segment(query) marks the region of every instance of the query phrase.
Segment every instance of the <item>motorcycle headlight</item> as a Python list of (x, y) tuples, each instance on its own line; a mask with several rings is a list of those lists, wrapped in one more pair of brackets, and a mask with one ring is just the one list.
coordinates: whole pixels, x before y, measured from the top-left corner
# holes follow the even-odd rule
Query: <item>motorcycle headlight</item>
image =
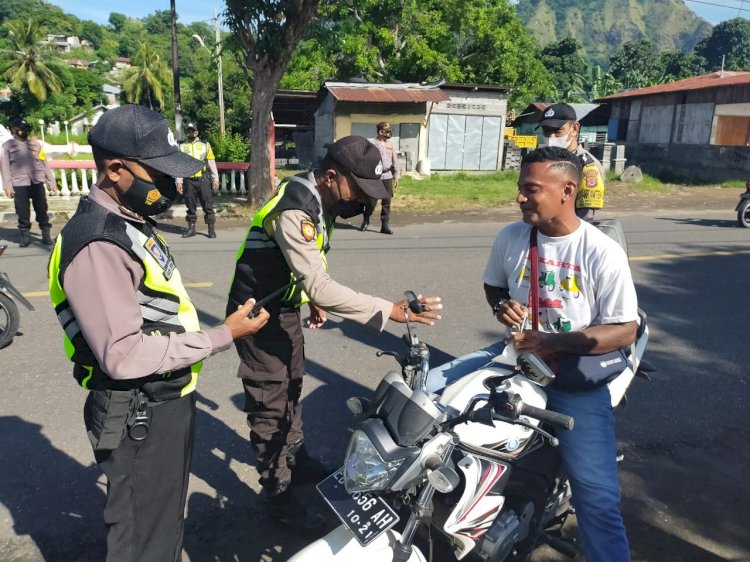
[(344, 474), (344, 484), (348, 493), (356, 492), (375, 491), (384, 490), (403, 462), (403, 458), (386, 461), (381, 455), (371, 440), (364, 431), (356, 430), (353, 434), (347, 450)]

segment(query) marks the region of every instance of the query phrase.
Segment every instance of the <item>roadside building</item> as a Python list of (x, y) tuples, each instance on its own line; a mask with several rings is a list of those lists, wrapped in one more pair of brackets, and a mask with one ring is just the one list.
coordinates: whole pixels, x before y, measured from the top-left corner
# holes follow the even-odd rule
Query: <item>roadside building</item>
[(354, 82), (326, 82), (319, 94), (320, 103), (315, 112), (315, 149), (318, 156), (323, 154), (325, 144), (347, 135), (359, 135), (369, 138), (376, 137), (376, 123), (383, 121), (391, 123), (393, 135), (391, 141), (399, 154), (399, 165), (404, 171), (453, 170), (496, 170), (501, 168), (503, 147), (502, 142), (507, 102), (507, 88), (459, 84), (378, 84)]
[(629, 164), (636, 164), (649, 174), (691, 182), (713, 182), (734, 179), (746, 180), (750, 175), (750, 72), (722, 71), (660, 85), (619, 93), (596, 100), (611, 105), (608, 136), (611, 140), (626, 147), (625, 154)]

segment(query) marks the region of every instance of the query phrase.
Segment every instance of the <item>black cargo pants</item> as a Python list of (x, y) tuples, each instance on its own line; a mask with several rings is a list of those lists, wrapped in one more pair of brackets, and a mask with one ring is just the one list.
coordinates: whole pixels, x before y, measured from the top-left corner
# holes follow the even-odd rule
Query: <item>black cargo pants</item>
[(41, 230), (49, 229), (51, 225), (49, 219), (45, 185), (41, 183), (35, 183), (25, 186), (13, 186), (15, 194), (13, 198), (16, 213), (18, 217), (18, 228), (21, 230), (30, 230), (31, 226), (30, 213), (30, 201), (34, 209), (37, 223), (38, 222)]
[[(393, 179), (384, 179), (382, 181), (390, 197), (381, 200), (381, 221), (386, 221), (389, 219), (391, 202), (393, 195)], [(369, 220), (374, 211), (374, 210), (377, 205), (378, 199), (374, 198), (370, 198), (369, 202), (366, 205), (364, 216), (365, 220), (369, 222)]]
[(203, 211), (206, 224), (215, 224), (215, 211), (213, 207), (213, 193), (211, 181), (208, 175), (205, 174), (198, 178), (185, 178), (183, 181), (183, 190), (187, 209), (186, 218), (188, 224), (195, 224), (197, 219), (197, 209), (199, 202)]
[[(291, 483), (291, 470), (288, 466), (286, 457), (290, 446), (303, 438), (301, 396), (304, 371), (304, 341), (299, 310), (284, 312), (271, 312), (271, 316), (265, 327), (254, 335), (234, 341), (241, 361), (238, 374), (242, 379), (246, 403), (247, 421), (250, 428), (250, 440), (256, 457), (261, 486), (268, 492), (273, 493)], [(227, 313), (235, 312), (229, 306)]]

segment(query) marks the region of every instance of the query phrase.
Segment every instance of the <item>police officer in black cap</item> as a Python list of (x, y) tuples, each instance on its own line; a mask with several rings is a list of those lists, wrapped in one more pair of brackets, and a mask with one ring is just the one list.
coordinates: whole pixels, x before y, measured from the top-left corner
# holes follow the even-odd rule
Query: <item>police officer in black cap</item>
[(12, 121), (10, 129), (14, 138), (3, 143), (0, 156), (5, 194), (13, 198), (21, 236), (20, 247), (27, 247), (31, 244), (30, 230), (31, 226), (29, 200), (32, 203), (42, 236), (42, 244), (53, 245), (46, 196), (45, 181), (49, 184), (51, 194), (57, 194), (57, 187), (54, 175), (48, 164), (46, 155), (40, 142), (29, 138), (31, 128), (25, 119), (20, 118)]
[(254, 318), (248, 318), (255, 303), (251, 299), (238, 304), (221, 325), (201, 331), (196, 310), (189, 298), (165, 240), (158, 234), (150, 217), (166, 210), (175, 191), (174, 176), (190, 177), (204, 164), (181, 152), (164, 117), (141, 105), (126, 105), (105, 112), (88, 134), (98, 172), (98, 180), (59, 235), (49, 265), (50, 296), (64, 331), (66, 353), (74, 364), (73, 375), (88, 394), (84, 408), (84, 419), (97, 464), (107, 477), (107, 497), (104, 514), (108, 529), (107, 562), (167, 562), (181, 560), (184, 515), (194, 431), (196, 385), (203, 360), (230, 347), (232, 340), (259, 331), (269, 318), (262, 308)]
[[(404, 301), (393, 302), (360, 293), (336, 282), (327, 271), (327, 255), (335, 217), (350, 218), (363, 213), (365, 204), (372, 198), (382, 199), (389, 196), (381, 180), (382, 164), (378, 148), (363, 137), (347, 136), (329, 145), (323, 162), (312, 171), (285, 179), (270, 199), (254, 216), (239, 252), (227, 308), (229, 313), (248, 298), (261, 298), (293, 280), (304, 280), (267, 306), (271, 317), (264, 330), (235, 342), (241, 361), (238, 374), (244, 386), (251, 442), (265, 495), (267, 512), (270, 517), (300, 530), (319, 527), (321, 520), (307, 512), (293, 493), (290, 484), (317, 480), (328, 474), (319, 464), (310, 459), (304, 446), (300, 400), (304, 370), (304, 344), (300, 307), (308, 302), (310, 310), (308, 328), (316, 329), (325, 323), (328, 312), (382, 331), (388, 320), (404, 322)], [(426, 309), (421, 315), (408, 312), (410, 321), (432, 325), (440, 316), (436, 313), (442, 306), (438, 297), (419, 297)]]

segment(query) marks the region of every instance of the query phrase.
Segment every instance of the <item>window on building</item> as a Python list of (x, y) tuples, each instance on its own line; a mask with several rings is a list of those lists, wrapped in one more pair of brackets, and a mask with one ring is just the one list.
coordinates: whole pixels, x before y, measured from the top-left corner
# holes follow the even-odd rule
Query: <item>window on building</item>
[(723, 146), (746, 146), (750, 145), (750, 116), (742, 116), (720, 115), (716, 117), (716, 125), (715, 132), (712, 144)]

